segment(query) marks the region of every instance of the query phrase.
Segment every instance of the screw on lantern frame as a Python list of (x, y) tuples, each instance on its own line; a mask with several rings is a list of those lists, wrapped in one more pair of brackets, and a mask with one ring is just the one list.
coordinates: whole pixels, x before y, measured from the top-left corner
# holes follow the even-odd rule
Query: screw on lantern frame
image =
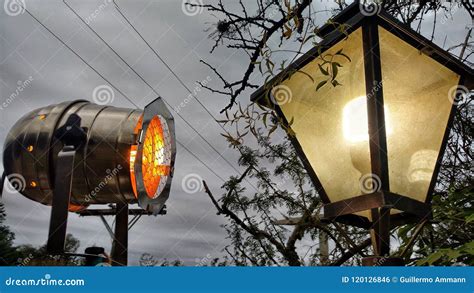
[[(295, 136), (288, 136), (324, 203), (324, 217), (327, 219), (368, 229), (373, 229), (375, 241), (374, 250), (378, 256), (389, 255), (390, 229), (405, 224), (431, 218), (431, 201), (433, 192), (443, 156), (456, 111), (456, 103), (452, 103), (448, 121), (428, 190), (425, 202), (421, 202), (408, 197), (390, 192), (387, 152), (387, 141), (385, 129), (384, 102), (378, 26), (384, 28), (405, 42), (426, 54), (439, 63), (456, 73), (460, 75), (459, 86), (465, 86), (471, 91), (474, 87), (474, 71), (465, 65), (445, 51), (382, 10), (378, 14), (371, 16), (364, 15), (360, 12), (358, 0), (334, 18), (332, 22), (325, 25), (318, 31), (318, 35), (323, 38), (318, 47), (313, 48), (260, 88), (251, 95), (251, 100), (273, 109), (287, 127), (291, 128), (279, 105), (269, 98), (272, 94), (271, 89), (278, 84), (319, 56), (359, 28), (362, 28), (362, 35), (366, 89), (369, 138), (369, 150), (372, 173), (380, 178), (381, 187), (379, 191), (354, 197), (336, 202), (331, 202), (324, 188)], [(365, 210), (371, 210), (372, 221), (365, 217), (353, 214)], [(336, 24), (345, 24), (348, 29), (344, 32), (337, 29)], [(398, 209), (401, 213), (390, 215), (390, 209)]]

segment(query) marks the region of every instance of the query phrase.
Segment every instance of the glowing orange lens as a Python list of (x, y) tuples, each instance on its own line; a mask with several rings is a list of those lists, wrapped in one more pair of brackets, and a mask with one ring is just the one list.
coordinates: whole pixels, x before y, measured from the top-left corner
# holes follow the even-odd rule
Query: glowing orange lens
[[(136, 198), (138, 197), (137, 193), (136, 178), (134, 170), (134, 165), (135, 163), (138, 146), (137, 145), (133, 145), (131, 146), (129, 162), (130, 164), (130, 175), (132, 187), (135, 197)], [(135, 125), (134, 134), (138, 135), (140, 130), (141, 130), (143, 119), (143, 114), (138, 120), (136, 127)]]
[(137, 150), (137, 145), (132, 145), (130, 152), (130, 156), (129, 160), (130, 164), (130, 174), (132, 186), (133, 191), (136, 198), (137, 198), (136, 175), (135, 177), (134, 166), (136, 158)]
[(142, 166), (143, 179), (147, 195), (151, 198), (155, 197), (160, 181), (160, 177), (169, 174), (169, 166), (165, 165), (165, 144), (162, 125), (160, 120), (156, 115), (151, 121), (147, 129), (143, 145)]
[[(165, 162), (165, 142), (162, 124), (159, 118), (156, 115), (150, 122), (146, 132), (143, 144), (142, 163), (142, 168), (143, 180), (148, 197), (153, 198), (155, 197), (159, 186), (161, 176), (169, 175), (170, 167)], [(135, 175), (134, 166), (136, 159), (138, 147), (137, 145), (132, 145), (130, 152), (130, 172), (133, 191), (137, 198), (136, 176)], [(142, 119), (140, 119), (137, 126), (136, 132), (137, 134), (142, 123)]]

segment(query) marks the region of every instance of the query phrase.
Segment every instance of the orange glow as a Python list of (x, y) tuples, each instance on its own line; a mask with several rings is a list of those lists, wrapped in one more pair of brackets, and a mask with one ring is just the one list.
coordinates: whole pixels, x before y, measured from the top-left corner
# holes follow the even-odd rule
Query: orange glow
[(69, 204), (68, 208), (69, 212), (78, 212), (85, 209), (86, 208), (88, 207), (86, 206), (78, 205), (70, 203)]
[(46, 115), (42, 114), (43, 115), (39, 115), (38, 117), (40, 120), (44, 120), (46, 117)]
[(136, 175), (135, 177), (134, 166), (136, 158), (137, 150), (137, 145), (132, 145), (130, 152), (130, 156), (129, 160), (130, 164), (130, 172), (132, 187), (135, 197), (136, 199), (137, 197), (136, 177)]
[(163, 130), (160, 119), (156, 116), (151, 120), (147, 129), (143, 145), (142, 164), (142, 171), (145, 188), (149, 197), (154, 198), (156, 194), (160, 181), (161, 176), (165, 176), (169, 174), (169, 166), (165, 165), (165, 161), (164, 152), (165, 144)]
[(37, 186), (37, 183), (35, 181), (31, 181), (30, 186), (33, 187), (33, 188)]
[(27, 147), (27, 151), (29, 152), (32, 152), (34, 148), (32, 145), (30, 145)]
[[(130, 175), (132, 187), (135, 197), (136, 198), (138, 198), (136, 182), (136, 178), (134, 170), (134, 166), (136, 158), (136, 155), (138, 147), (137, 145), (133, 145), (131, 146), (129, 162), (130, 164)], [(140, 130), (141, 130), (143, 119), (143, 114), (138, 120), (136, 127), (135, 125), (134, 134), (138, 135)]]
[[(142, 164), (142, 168), (143, 180), (148, 197), (153, 198), (155, 197), (160, 183), (161, 176), (169, 175), (170, 171), (170, 166), (165, 164), (165, 142), (162, 124), (157, 115), (151, 120), (147, 129), (143, 143)], [(137, 198), (136, 176), (135, 175), (134, 166), (136, 159), (138, 147), (137, 145), (132, 145), (130, 151), (130, 172), (133, 192)], [(142, 119), (141, 117), (134, 132), (138, 134), (142, 124)]]

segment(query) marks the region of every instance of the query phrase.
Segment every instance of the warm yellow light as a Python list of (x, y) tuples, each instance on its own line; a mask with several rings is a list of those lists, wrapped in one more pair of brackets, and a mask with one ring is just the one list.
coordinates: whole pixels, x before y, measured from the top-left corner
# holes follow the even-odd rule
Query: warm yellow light
[(435, 166), (438, 154), (439, 153), (433, 150), (429, 150), (425, 149), (426, 150), (420, 150), (415, 153), (411, 156), (409, 168), (408, 173), (409, 178), (409, 182), (430, 181), (433, 171), (433, 166)]
[(164, 146), (165, 148), (164, 134), (163, 127), (159, 118), (156, 115), (150, 122), (145, 137), (143, 145), (142, 164), (142, 169), (143, 179), (148, 196), (151, 198), (155, 197), (160, 184), (161, 176), (165, 176), (169, 174), (169, 166), (164, 165), (165, 159), (164, 152), (165, 154)]
[(367, 108), (366, 97), (361, 96), (347, 103), (343, 110), (343, 130), (344, 138), (349, 141), (352, 142), (364, 141), (368, 140), (368, 127)]
[[(146, 190), (148, 197), (155, 198), (159, 192), (159, 188), (163, 176), (168, 176), (170, 173), (170, 167), (166, 160), (165, 139), (165, 134), (162, 123), (159, 117), (155, 116), (151, 120), (148, 127), (143, 144), (143, 151), (141, 164), (144, 186)], [(138, 147), (137, 145), (132, 145), (130, 151), (130, 173), (133, 191), (137, 198), (137, 192), (136, 177), (134, 167), (137, 155)], [(138, 134), (142, 124), (142, 118), (140, 118), (134, 132)]]
[[(355, 143), (369, 140), (368, 127), (367, 102), (367, 98), (365, 96), (361, 96), (354, 99), (347, 103), (343, 110), (343, 134), (345, 139), (351, 143)], [(390, 135), (392, 131), (390, 123), (388, 107), (384, 107), (386, 127), (386, 135)]]
[(133, 145), (131, 146), (129, 162), (130, 162), (130, 171), (132, 187), (135, 197), (137, 197), (136, 177), (134, 170), (134, 166), (136, 158), (137, 150), (138, 146), (137, 145)]

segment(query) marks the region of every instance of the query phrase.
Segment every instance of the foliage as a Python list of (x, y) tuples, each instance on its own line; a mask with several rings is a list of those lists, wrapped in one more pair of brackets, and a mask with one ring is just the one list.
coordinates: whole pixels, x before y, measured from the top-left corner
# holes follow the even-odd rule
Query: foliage
[(148, 253), (143, 253), (140, 258), (139, 262), (139, 266), (149, 267), (160, 266), (183, 266), (182, 262), (179, 260), (169, 261), (165, 259), (161, 262), (158, 260), (152, 255)]
[[(46, 253), (46, 245), (36, 248), (30, 245), (26, 245), (14, 246), (13, 243), (15, 236), (4, 223), (6, 216), (4, 204), (0, 202), (0, 266), (58, 266), (80, 265), (80, 259), (69, 256), (53, 256)], [(75, 253), (80, 245), (80, 241), (71, 234), (66, 234), (65, 251)]]
[(0, 265), (4, 266), (9, 264), (11, 259), (15, 259), (17, 254), (14, 245), (13, 247), (14, 233), (10, 231), (9, 227), (4, 224), (6, 216), (5, 207), (4, 209), (4, 204), (0, 202), (0, 253), (1, 251), (0, 260)]
[[(310, 0), (289, 1), (257, 0), (256, 8), (241, 1), (233, 6), (220, 1), (216, 4), (188, 4), (192, 6), (201, 6), (217, 17), (218, 21), (210, 35), (215, 42), (210, 52), (225, 44), (226, 49), (244, 51), (250, 58), (241, 78), (229, 80), (211, 64), (201, 60), (222, 81), (222, 88), (203, 87), (214, 93), (221, 94), (229, 98), (229, 103), (222, 111), (226, 117), (218, 122), (227, 127), (223, 135), (234, 149), (240, 153), (239, 165), (246, 170), (229, 179), (223, 186), (224, 195), (218, 197), (205, 185), (206, 191), (219, 214), (229, 218), (224, 226), (231, 244), (226, 249), (234, 265), (325, 265), (360, 264), (360, 257), (370, 253), (370, 237), (366, 231), (351, 227), (322, 221), (319, 217), (321, 202), (317, 191), (309, 180), (306, 170), (288, 140), (295, 134), (291, 129), (292, 120), (286, 123), (274, 113), (269, 93), (275, 89), (267, 82), (274, 77), (277, 85), (282, 77), (291, 76), (295, 71), (287, 66), (306, 54), (303, 50), (305, 44), (310, 44), (318, 49), (318, 26), (314, 23), (321, 10), (314, 10), (318, 5)], [(468, 223), (472, 220), (472, 118), (472, 97), (459, 106), (439, 177), (433, 204), (434, 216), (433, 221), (424, 221), (420, 224), (405, 225), (393, 231), (396, 239), (401, 243), (399, 251), (392, 251), (393, 255), (405, 257), (409, 263), (414, 265), (435, 264), (472, 264), (472, 248), (473, 230)], [(448, 18), (455, 12), (463, 9), (461, 3), (438, 1), (382, 1), (383, 9), (419, 32), (428, 13), (437, 12)], [(341, 50), (336, 56), (323, 56), (323, 62), (314, 69), (327, 78), (313, 86), (315, 91), (325, 86), (340, 86), (337, 77), (340, 66), (338, 58), (352, 59)], [(252, 82), (263, 79), (269, 108), (253, 103), (243, 106), (236, 99), (248, 91), (258, 87)], [(472, 30), (468, 30), (465, 43), (450, 47), (447, 51), (460, 50), (459, 59), (469, 65), (473, 53), (472, 44), (469, 40)], [(347, 26), (339, 24), (332, 18), (327, 23), (342, 32), (347, 31)], [(319, 244), (324, 242), (325, 237), (329, 237), (332, 250), (327, 253)], [(338, 7), (332, 11), (334, 15), (347, 6), (346, 1), (337, 1)], [(431, 40), (437, 27), (436, 17), (432, 27)], [(311, 73), (298, 71), (311, 78)], [(235, 127), (235, 132), (228, 131), (228, 127)], [(232, 113), (231, 109), (235, 106), (239, 108)]]
[[(215, 93), (221, 94), (229, 98), (229, 104), (222, 110), (222, 114), (237, 104), (237, 98), (247, 90), (259, 87), (253, 81), (263, 75), (266, 84), (269, 79), (288, 69), (287, 65), (304, 55), (303, 47), (306, 43), (318, 47), (318, 34), (320, 27), (315, 24), (321, 12), (325, 12), (324, 5), (311, 0), (257, 0), (253, 2), (244, 4), (242, 0), (225, 3), (221, 0), (217, 0), (217, 4), (209, 4), (187, 3), (191, 8), (197, 6), (207, 9), (209, 13), (217, 18), (217, 22), (209, 27), (210, 37), (214, 42), (211, 53), (224, 44), (229, 49), (243, 52), (250, 58), (241, 78), (234, 80), (228, 80), (217, 68), (202, 60), (200, 61), (210, 68), (222, 82), (222, 88), (212, 88), (202, 84), (203, 87)], [(454, 13), (465, 10), (460, 2), (434, 1), (384, 1), (380, 1), (383, 9), (397, 18), (404, 23), (413, 27), (416, 31), (420, 32), (426, 15), (433, 12), (444, 12), (444, 18), (451, 18)], [(472, 43), (468, 43), (460, 59), (467, 63), (472, 54)], [(334, 16), (349, 5), (348, 1), (336, 1), (337, 7), (331, 11)], [(340, 24), (330, 18), (327, 23), (342, 32), (347, 31), (347, 25)], [(431, 36), (433, 40), (437, 26), (435, 18)], [(460, 44), (447, 49), (450, 51), (460, 49)], [(330, 65), (331, 70), (336, 65)]]
[[(461, 189), (456, 189), (452, 188), (445, 193), (437, 194), (433, 200), (433, 217), (435, 221), (423, 230), (416, 247), (413, 253), (415, 257), (411, 260), (417, 265), (457, 265), (461, 264), (474, 265), (474, 227), (472, 224), (474, 217), (474, 194), (471, 185)], [(407, 234), (400, 230), (399, 235), (403, 240), (407, 240)]]

